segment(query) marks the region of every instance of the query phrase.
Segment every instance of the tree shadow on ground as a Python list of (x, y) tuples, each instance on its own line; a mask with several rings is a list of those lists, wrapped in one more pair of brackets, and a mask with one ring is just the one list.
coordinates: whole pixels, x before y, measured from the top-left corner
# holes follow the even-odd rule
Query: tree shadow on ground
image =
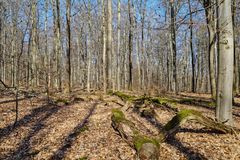
[[(30, 122), (34, 121), (34, 123), (29, 132), (27, 136), (22, 139), (20, 143), (18, 148), (16, 148), (16, 150), (12, 152), (7, 154), (3, 159), (13, 160), (20, 159), (26, 159), (38, 153), (35, 151), (36, 152), (31, 152), (31, 140), (40, 130), (44, 128), (44, 122), (53, 115), (57, 113), (61, 107), (57, 106), (54, 106), (46, 105), (41, 107), (40, 107), (33, 110), (32, 113), (24, 117), (20, 120), (18, 121), (17, 125), (14, 129), (18, 128), (22, 126), (27, 125), (27, 123), (32, 123)], [(31, 120), (36, 116), (35, 120)], [(13, 130), (9, 131), (12, 132), (13, 132)]]
[[(16, 102), (16, 99), (12, 99), (10, 100), (0, 101), (0, 105), (3, 104), (9, 103)], [(20, 98), (19, 97), (18, 102), (21, 101), (28, 99), (27, 97), (23, 97), (25, 98)]]
[(93, 113), (98, 103), (94, 103), (90, 109), (88, 113), (82, 121), (76, 126), (64, 140), (64, 142), (62, 146), (56, 151), (50, 159), (53, 160), (59, 160), (64, 159), (66, 153), (68, 149), (70, 149), (77, 137), (82, 131), (82, 129), (88, 122), (88, 120)]
[[(49, 112), (49, 110), (52, 110), (52, 106), (50, 105), (45, 105), (41, 106), (32, 110), (30, 114), (25, 115), (23, 118), (19, 119), (15, 125), (14, 127), (14, 124), (11, 124), (5, 127), (0, 129), (0, 140), (5, 137), (6, 137), (13, 132), (19, 128), (23, 126), (27, 126), (30, 122), (34, 121), (35, 118), (42, 113), (47, 112)], [(53, 108), (57, 108), (57, 106), (53, 106)]]

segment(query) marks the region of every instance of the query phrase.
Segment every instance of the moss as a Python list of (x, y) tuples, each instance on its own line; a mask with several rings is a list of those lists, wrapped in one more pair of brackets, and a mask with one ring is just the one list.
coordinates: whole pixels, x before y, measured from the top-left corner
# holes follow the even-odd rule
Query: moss
[(88, 126), (87, 125), (83, 125), (85, 126), (81, 127), (79, 131), (80, 133), (85, 131), (89, 130)]
[(159, 141), (157, 139), (151, 138), (144, 136), (140, 135), (136, 135), (134, 138), (134, 146), (137, 151), (139, 151), (141, 148), (143, 144), (147, 143), (151, 143), (155, 145), (159, 148), (160, 146)]
[(192, 115), (201, 116), (202, 116), (200, 112), (194, 110), (184, 109), (186, 110), (181, 110), (181, 111), (177, 113), (177, 115), (172, 118), (164, 127), (165, 131), (169, 131), (177, 126), (179, 126), (182, 122), (183, 121), (188, 117)]
[(208, 102), (208, 106), (212, 108), (215, 108), (216, 106), (216, 102), (212, 101), (213, 102)]
[(124, 101), (126, 102), (127, 101), (132, 101), (137, 97), (129, 95), (128, 95), (118, 91), (116, 92), (115, 92), (111, 95), (115, 95), (119, 97)]
[(176, 100), (167, 98), (162, 98), (158, 97), (156, 98), (151, 98), (152, 103), (161, 104), (159, 105), (164, 105), (168, 104), (172, 106), (175, 106), (176, 104)]
[(108, 90), (107, 93), (107, 95), (113, 95), (115, 93), (111, 90)]
[(77, 160), (87, 160), (87, 157), (82, 157)]
[(155, 113), (153, 109), (150, 108), (146, 108), (148, 109), (144, 109), (141, 113), (141, 116), (149, 118), (153, 118), (155, 115)]
[(112, 120), (117, 123), (121, 122), (126, 120), (125, 117), (124, 113), (120, 110), (118, 109), (112, 109), (112, 115), (113, 113), (112, 117)]
[(67, 105), (71, 103), (66, 99), (60, 98), (56, 100), (56, 103), (65, 103), (63, 104)]
[(183, 98), (185, 99), (181, 99), (179, 102), (179, 103), (186, 104), (192, 104), (194, 100), (195, 99), (187, 98)]

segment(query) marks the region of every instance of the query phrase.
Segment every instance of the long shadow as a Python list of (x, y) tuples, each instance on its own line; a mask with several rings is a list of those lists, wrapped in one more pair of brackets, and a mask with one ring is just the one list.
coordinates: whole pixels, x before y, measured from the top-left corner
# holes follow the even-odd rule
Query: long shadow
[(201, 97), (194, 96), (186, 95), (180, 93), (179, 96), (183, 97), (184, 98), (188, 98), (200, 100), (207, 102), (212, 101), (212, 99), (211, 98)]
[[(203, 160), (208, 159), (205, 156), (192, 150), (192, 149), (183, 145), (182, 142), (181, 142), (174, 137), (175, 136), (171, 136), (166, 139), (166, 143), (170, 144), (172, 146), (178, 150), (182, 153), (190, 160)], [(144, 116), (140, 116), (144, 118), (157, 128), (158, 128), (160, 132), (163, 131), (164, 126), (163, 125), (163, 124), (158, 121), (158, 120), (154, 118), (149, 118)], [(132, 110), (135, 112), (139, 114), (140, 113), (139, 110)]]
[(200, 133), (215, 134), (224, 134), (222, 132), (214, 130), (202, 129), (195, 129), (185, 128), (181, 128), (177, 131), (180, 132), (187, 133), (185, 132), (194, 133)]
[(45, 105), (41, 106), (32, 110), (30, 114), (25, 115), (23, 118), (19, 119), (14, 128), (14, 124), (11, 124), (5, 127), (0, 129), (0, 140), (5, 137), (6, 137), (11, 133), (18, 128), (23, 127), (21, 126), (25, 126), (29, 123), (40, 114), (43, 112), (46, 112), (48, 109), (49, 111), (50, 105)]
[(188, 147), (184, 146), (180, 141), (175, 138), (177, 137), (172, 136), (171, 137), (167, 137), (169, 138), (165, 141), (169, 144), (178, 150), (186, 156), (187, 156), (187, 159), (190, 160), (207, 160), (207, 158), (203, 155), (194, 151)]
[(49, 117), (58, 112), (61, 107), (57, 106), (48, 106), (44, 107), (41, 107), (36, 109), (32, 115), (36, 115), (38, 113), (43, 112), (43, 114), (42, 116), (40, 115), (41, 118), (37, 119), (36, 120), (35, 124), (31, 127), (30, 131), (26, 137), (21, 141), (19, 147), (14, 151), (9, 154), (5, 155), (7, 156), (2, 159), (10, 160), (23, 159), (31, 158), (30, 157), (38, 153), (34, 152), (30, 153), (31, 149), (31, 140), (40, 130), (44, 128), (44, 123)]
[[(0, 104), (4, 104), (14, 102), (16, 102), (16, 99), (13, 99), (9, 100), (1, 101)], [(29, 98), (26, 97), (24, 98), (19, 98), (18, 101), (22, 101)]]
[(59, 160), (64, 159), (66, 153), (69, 148), (71, 148), (71, 147), (79, 134), (81, 133), (81, 129), (87, 124), (89, 118), (93, 113), (98, 103), (96, 103), (98, 102), (94, 103), (92, 107), (90, 108), (89, 112), (83, 120), (76, 126), (64, 140), (64, 144), (58, 149), (50, 159), (53, 160)]

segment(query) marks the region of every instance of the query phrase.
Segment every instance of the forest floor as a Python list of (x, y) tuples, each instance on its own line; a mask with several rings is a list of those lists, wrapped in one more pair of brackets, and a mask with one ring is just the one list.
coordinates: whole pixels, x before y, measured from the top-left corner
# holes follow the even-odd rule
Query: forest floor
[[(130, 160), (134, 159), (135, 152), (117, 133), (111, 126), (111, 112), (112, 108), (120, 108), (121, 106), (111, 101), (113, 98), (122, 103), (123, 103), (119, 98), (112, 96), (99, 96), (99, 94), (91, 94), (79, 93), (78, 100), (69, 104), (62, 104), (58, 105), (52, 104), (48, 104), (45, 96), (38, 96), (30, 98), (20, 98), (19, 103), (19, 117), (16, 126), (13, 128), (15, 116), (15, 106), (14, 95), (5, 94), (1, 94), (0, 99), (0, 159), (4, 160), (41, 159), (51, 159), (82, 160), (86, 159), (91, 160)], [(197, 159), (226, 160), (240, 160), (240, 141), (236, 135), (222, 134), (207, 130), (199, 124), (195, 123), (186, 123), (181, 128), (177, 134), (161, 144), (160, 151), (160, 159), (172, 160)], [(174, 98), (185, 98), (202, 99), (199, 103), (194, 105), (190, 104), (176, 104), (176, 107), (180, 110), (184, 108), (199, 110), (205, 115), (210, 117), (214, 117), (214, 109), (201, 104), (201, 102), (210, 101), (210, 95), (204, 94), (192, 94), (182, 93)], [(124, 112), (130, 120), (134, 122), (137, 128), (149, 135), (158, 135), (158, 128), (151, 123), (130, 109)], [(176, 113), (169, 109), (159, 107), (156, 109), (159, 119), (159, 125), (162, 126), (168, 122)], [(235, 106), (233, 111), (234, 113), (235, 126), (240, 130), (240, 107)], [(236, 102), (240, 104), (240, 98), (236, 98)]]

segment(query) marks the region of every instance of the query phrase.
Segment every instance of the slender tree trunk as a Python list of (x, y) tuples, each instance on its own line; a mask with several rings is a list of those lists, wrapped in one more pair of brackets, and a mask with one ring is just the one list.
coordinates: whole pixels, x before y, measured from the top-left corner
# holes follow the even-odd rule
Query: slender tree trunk
[(91, 48), (92, 42), (92, 30), (91, 15), (91, 1), (89, 0), (88, 3), (88, 23), (89, 33), (88, 40), (85, 40), (89, 43), (87, 43), (88, 49), (88, 53), (87, 51), (88, 57), (87, 73), (87, 91), (90, 92), (91, 82), (91, 74), (92, 58), (92, 52)]
[(129, 51), (128, 59), (129, 63), (129, 74), (128, 89), (131, 90), (132, 90), (132, 79), (133, 81), (132, 76), (132, 54), (133, 38), (132, 27), (133, 23), (132, 14), (132, 9), (131, 0), (128, 0), (128, 6), (129, 22), (129, 45), (128, 43)]
[(108, 63), (107, 61), (108, 78), (108, 83), (109, 85), (112, 81), (112, 76), (111, 72), (112, 68), (111, 69), (112, 64), (111, 60), (112, 50), (113, 52), (112, 47), (112, 0), (107, 0), (107, 45), (106, 52), (107, 50), (106, 56), (107, 54), (107, 59)]
[(173, 57), (173, 91), (176, 93), (178, 93), (177, 78), (177, 69), (176, 62), (177, 60), (176, 53), (177, 55), (176, 50), (176, 24), (175, 7), (174, 0), (171, 0), (170, 3), (170, 8), (171, 12), (170, 10), (171, 18), (171, 44), (173, 56), (172, 59)]
[(66, 29), (67, 35), (67, 52), (66, 50), (67, 54), (68, 64), (68, 70), (67, 68), (68, 74), (68, 91), (70, 94), (71, 90), (71, 84), (72, 86), (71, 79), (71, 14), (70, 16), (71, 12), (71, 0), (66, 0), (66, 13), (67, 25)]
[(209, 70), (210, 84), (212, 96), (213, 99), (216, 99), (216, 86), (215, 71), (214, 67), (215, 65), (214, 61), (215, 53), (215, 46), (214, 46), (216, 42), (216, 35), (215, 22), (214, 9), (213, 2), (209, 0), (206, 0), (203, 4), (205, 8), (206, 20), (208, 32), (208, 46), (209, 64)]
[(31, 41), (32, 39), (31, 47), (32, 63), (33, 79), (31, 80), (33, 85), (32, 87), (36, 87), (37, 85), (37, 22), (36, 18), (37, 14), (37, 2), (38, 1), (34, 0), (32, 2), (32, 16), (31, 14), (32, 22), (32, 37)]
[(236, 15), (236, 0), (233, 0), (232, 9), (232, 13), (233, 27), (234, 43), (234, 95), (237, 94), (239, 94), (239, 67), (238, 69), (239, 65), (239, 55), (236, 51), (236, 35), (235, 37), (236, 33), (235, 35), (236, 27), (235, 19)]
[(218, 16), (219, 22), (218, 21), (219, 31), (219, 43), (218, 72), (217, 96), (217, 101), (216, 116), (219, 122), (225, 122), (230, 125), (233, 125), (232, 112), (232, 99), (233, 85), (234, 53), (234, 47), (233, 28), (232, 17), (231, 6), (231, 2), (230, 0), (226, 0), (222, 2), (221, 0), (218, 0), (219, 8), (219, 18)]
[(106, 33), (106, 25), (105, 10), (105, 4), (104, 2), (106, 1), (102, 0), (102, 25), (103, 41), (103, 88), (105, 95), (107, 92), (107, 83), (108, 85), (107, 78), (108, 80), (107, 75), (107, 63), (106, 42), (107, 37), (105, 36), (107, 36)]
[(191, 62), (192, 64), (192, 86), (191, 90), (194, 94), (196, 91), (195, 76), (195, 57), (193, 47), (193, 24), (192, 11), (191, 4), (190, 0), (188, 0), (188, 3), (190, 15), (190, 48), (192, 60)]
[(121, 70), (120, 66), (121, 52), (120, 48), (121, 42), (121, 0), (118, 0), (118, 20), (117, 24), (118, 22), (117, 28), (118, 26), (117, 31), (117, 53), (118, 57), (117, 64), (117, 90), (120, 90), (121, 87), (120, 82), (120, 76), (121, 72), (120, 74)]
[(141, 83), (141, 87), (144, 91), (146, 90), (145, 85), (145, 64), (144, 66), (145, 62), (145, 51), (144, 40), (145, 42), (144, 34), (145, 20), (146, 4), (146, 0), (141, 0), (142, 11), (141, 18), (141, 50), (142, 56), (141, 60), (142, 58), (141, 63), (141, 72), (142, 78), (141, 76), (142, 81)]
[(48, 15), (49, 1), (47, 0), (45, 2), (45, 17), (44, 24), (45, 40), (45, 55), (44, 62), (45, 74), (46, 86), (46, 90), (48, 98), (48, 102), (49, 100), (49, 96), (50, 80), (50, 58), (48, 50), (48, 28), (47, 30), (48, 26)]

